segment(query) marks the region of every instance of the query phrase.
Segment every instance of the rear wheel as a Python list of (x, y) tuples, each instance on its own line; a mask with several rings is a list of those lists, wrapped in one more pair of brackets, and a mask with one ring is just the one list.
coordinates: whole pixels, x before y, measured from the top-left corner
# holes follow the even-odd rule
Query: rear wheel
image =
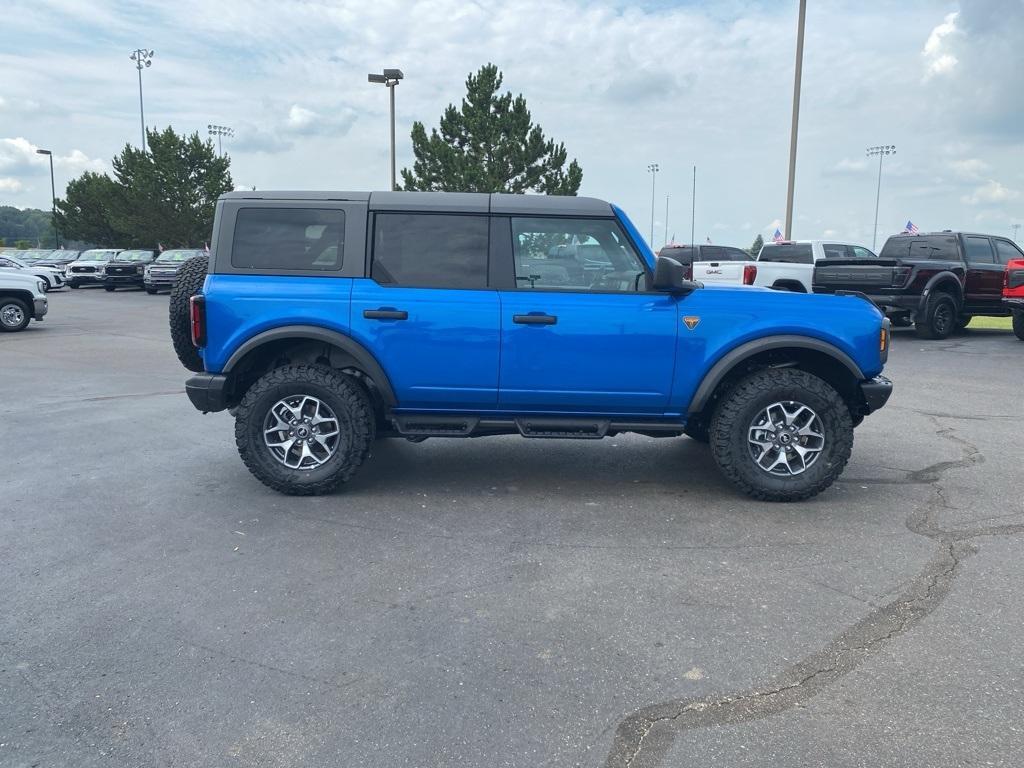
[(114, 292), (116, 288), (114, 285), (104, 285), (104, 290), (107, 292)]
[(208, 269), (208, 256), (202, 255), (191, 258), (183, 264), (177, 273), (175, 284), (171, 291), (169, 306), (169, 325), (172, 342), (177, 357), (186, 369), (201, 373), (204, 369), (203, 361), (191, 338), (189, 298), (201, 292)]
[(1014, 312), (1012, 320), (1012, 324), (1013, 330), (1018, 339), (1024, 341), (1024, 312)]
[(26, 303), (20, 299), (12, 297), (1, 297), (0, 302), (0, 331), (7, 332), (15, 332), (23, 330), (29, 323), (31, 317)]
[(952, 333), (956, 325), (957, 309), (955, 301), (950, 294), (942, 292), (936, 292), (931, 294), (921, 315), (915, 322), (915, 331), (918, 337), (925, 339), (945, 339)]
[(235, 437), (240, 456), (249, 470), (268, 487), (289, 495), (316, 495), (330, 492), (351, 478), (368, 456), (375, 432), (374, 414), (367, 395), (354, 379), (331, 368), (317, 365), (290, 365), (266, 373), (249, 388), (236, 412)]
[(150, 295), (154, 295), (158, 292), (156, 288), (146, 287), (145, 288), (146, 293)]
[(849, 409), (836, 390), (820, 378), (799, 369), (774, 369), (756, 372), (743, 379), (720, 400), (710, 424), (710, 442), (712, 454), (722, 473), (739, 488), (754, 498), (769, 501), (796, 501), (813, 497), (831, 485), (843, 470), (852, 452), (853, 426)]

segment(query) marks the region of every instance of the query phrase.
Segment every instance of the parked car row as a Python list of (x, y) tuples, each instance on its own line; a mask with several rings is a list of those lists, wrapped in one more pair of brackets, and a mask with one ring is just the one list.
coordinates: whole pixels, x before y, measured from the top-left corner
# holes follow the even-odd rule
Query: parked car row
[(0, 272), (23, 272), (36, 276), (46, 283), (46, 291), (63, 287), (78, 288), (91, 285), (100, 286), (111, 292), (120, 287), (140, 287), (153, 294), (173, 286), (177, 270), (184, 261), (205, 251), (198, 249), (170, 249), (166, 250), (140, 249), (37, 250), (0, 249)]
[(879, 255), (862, 245), (824, 240), (802, 240), (765, 243), (755, 259), (739, 248), (709, 245), (667, 246), (658, 253), (683, 263), (688, 278), (703, 282), (757, 286), (802, 293), (860, 292), (876, 304), (896, 325), (912, 325), (921, 338), (941, 339), (966, 326), (974, 316), (1005, 317), (1013, 315), (1015, 333), (1024, 340), (1024, 295), (1003, 296), (1010, 279), (1010, 264), (1024, 259), (1024, 252), (1008, 238), (972, 233), (945, 231), (929, 233), (902, 233), (888, 238)]

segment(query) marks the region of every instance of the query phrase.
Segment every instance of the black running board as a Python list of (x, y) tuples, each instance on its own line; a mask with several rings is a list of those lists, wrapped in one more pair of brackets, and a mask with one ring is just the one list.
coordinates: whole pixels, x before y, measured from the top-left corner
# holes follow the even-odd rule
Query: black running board
[(518, 434), (524, 437), (554, 439), (599, 439), (625, 432), (634, 432), (650, 436), (669, 436), (683, 434), (683, 426), (677, 421), (619, 421), (581, 417), (566, 418), (539, 416), (523, 416), (510, 419), (488, 419), (470, 415), (406, 414), (392, 414), (390, 418), (398, 435), (409, 437), (473, 437), (493, 435)]

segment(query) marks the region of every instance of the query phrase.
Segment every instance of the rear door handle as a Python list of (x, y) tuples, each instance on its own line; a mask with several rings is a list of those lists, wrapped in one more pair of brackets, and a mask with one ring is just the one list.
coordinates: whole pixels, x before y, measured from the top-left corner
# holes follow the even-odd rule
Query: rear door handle
[(528, 314), (518, 314), (513, 316), (513, 322), (519, 324), (552, 325), (557, 324), (557, 316), (550, 315), (542, 313), (532, 313)]
[(401, 310), (397, 310), (393, 308), (380, 308), (375, 310), (364, 310), (363, 315), (366, 319), (389, 320), (405, 320), (409, 317), (407, 311)]

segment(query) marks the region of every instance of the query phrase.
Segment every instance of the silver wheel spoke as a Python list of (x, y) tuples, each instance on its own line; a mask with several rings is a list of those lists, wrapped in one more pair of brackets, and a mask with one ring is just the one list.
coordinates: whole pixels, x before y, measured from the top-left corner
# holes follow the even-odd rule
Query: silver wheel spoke
[(264, 442), (274, 459), (290, 469), (301, 471), (311, 470), (321, 466), (336, 454), (341, 440), (340, 424), (335, 414), (327, 404), (312, 395), (292, 395), (281, 399), (268, 410), (263, 426)]
[(756, 415), (748, 428), (747, 440), (751, 459), (764, 471), (777, 476), (793, 476), (801, 474), (814, 464), (824, 449), (826, 442), (823, 423), (815, 411), (805, 404), (794, 401), (780, 401), (767, 406)]

